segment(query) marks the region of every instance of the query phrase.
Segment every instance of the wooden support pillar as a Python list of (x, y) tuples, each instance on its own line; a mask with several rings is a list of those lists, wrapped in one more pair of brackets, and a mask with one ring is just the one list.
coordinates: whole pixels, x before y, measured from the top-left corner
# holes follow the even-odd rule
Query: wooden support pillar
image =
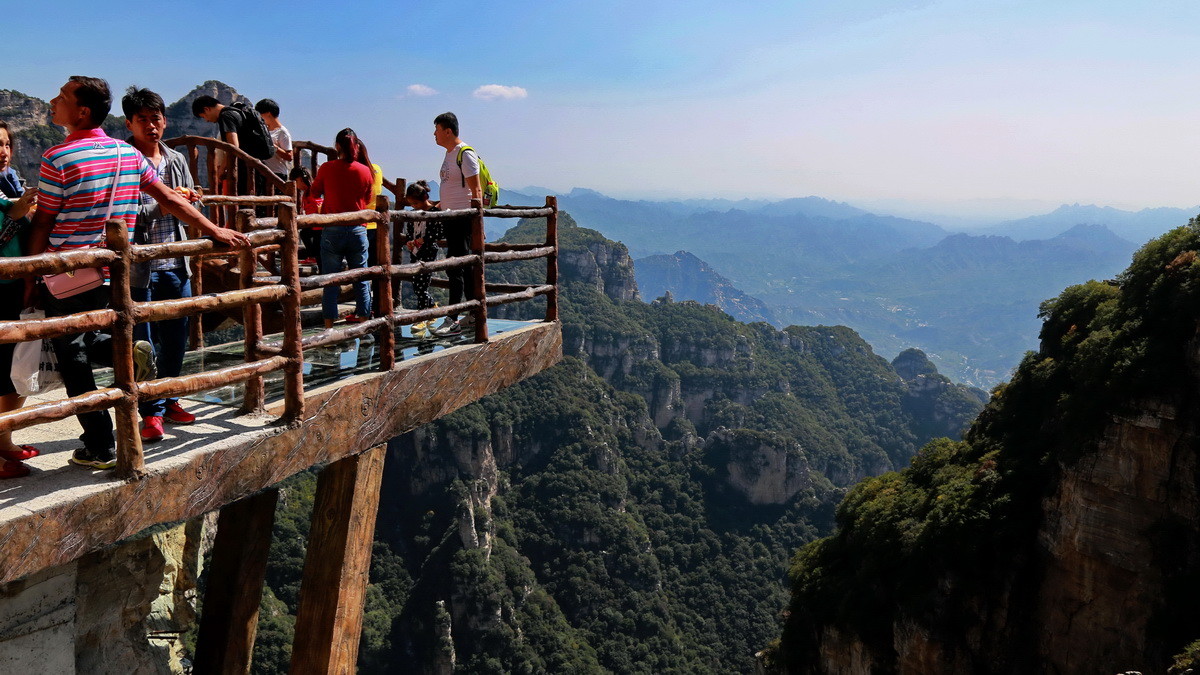
[(131, 257), (127, 226), (124, 220), (113, 220), (106, 222), (106, 245), (121, 256), (109, 266), (111, 295), (110, 306), (116, 313), (116, 321), (112, 331), (114, 385), (123, 392), (122, 398), (116, 402), (114, 431), (117, 461), (116, 474), (123, 479), (139, 479), (144, 473), (144, 456), (138, 424), (138, 399), (134, 373), (133, 352), (134, 323), (131, 293)]
[(487, 306), (484, 257), (485, 247), (485, 240), (482, 202), (477, 199), (471, 199), (471, 205), (476, 212), (472, 219), (470, 238), (472, 252), (479, 257), (479, 261), (472, 269), (472, 281), (475, 297), (480, 303), (476, 316), (476, 320), (474, 342), (479, 343), (488, 342), (487, 313)]
[[(263, 337), (262, 314), (260, 305), (255, 302), (243, 306), (244, 350), (244, 359), (247, 363), (256, 361), (259, 357), (258, 349)], [(244, 414), (261, 412), (264, 408), (265, 392), (262, 376), (254, 376), (245, 382), (243, 402), (240, 412)], [(239, 258), (239, 288), (243, 289), (252, 288), (254, 275), (257, 267), (257, 260), (254, 248), (251, 246), (238, 252)], [(248, 233), (252, 230), (250, 222), (254, 217), (254, 211), (250, 209), (243, 209), (236, 212), (235, 229), (243, 233)]]
[(278, 489), (271, 489), (229, 504), (221, 509), (207, 580), (194, 663), (194, 671), (197, 675), (249, 672), (278, 496)]
[(346, 674), (354, 672), (361, 632), (365, 597), (386, 447), (382, 445), (329, 465), (320, 473), (299, 599), (290, 671), (293, 675), (322, 674)]
[(547, 303), (545, 321), (558, 321), (558, 249), (557, 196), (546, 196), (546, 206), (554, 210), (547, 218), (546, 245), (553, 246), (555, 250), (547, 258), (547, 269), (546, 284), (556, 287), (547, 294)]

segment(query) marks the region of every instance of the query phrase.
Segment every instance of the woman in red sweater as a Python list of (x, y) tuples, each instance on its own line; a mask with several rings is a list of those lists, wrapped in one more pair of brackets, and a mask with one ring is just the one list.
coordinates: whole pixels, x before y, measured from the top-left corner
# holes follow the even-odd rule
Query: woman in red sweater
[[(353, 129), (347, 128), (337, 133), (335, 140), (338, 158), (320, 165), (309, 193), (314, 197), (324, 197), (322, 212), (327, 214), (367, 210), (371, 201), (373, 176), (370, 169), (355, 160), (358, 153), (357, 137)], [(366, 268), (368, 244), (365, 224), (350, 226), (325, 226), (321, 238), (321, 271), (326, 274), (341, 271), (344, 262), (348, 269)], [(344, 317), (348, 322), (358, 323), (371, 315), (370, 285), (368, 281), (354, 282), (355, 300), (355, 312)], [(324, 287), (323, 314), (326, 328), (332, 327), (337, 317), (337, 303), (341, 288), (336, 285)]]

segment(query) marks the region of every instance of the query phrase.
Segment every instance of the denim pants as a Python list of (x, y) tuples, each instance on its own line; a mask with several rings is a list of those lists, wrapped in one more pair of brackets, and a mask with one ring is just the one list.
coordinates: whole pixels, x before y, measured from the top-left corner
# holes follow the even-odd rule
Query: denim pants
[[(352, 227), (344, 226), (327, 226), (322, 230), (321, 245), (321, 273), (326, 274), (342, 271), (343, 259), (349, 269), (366, 268), (368, 244), (366, 227), (362, 225)], [(371, 310), (370, 284), (367, 280), (353, 283), (355, 296), (355, 314), (361, 317), (369, 317)], [(323, 302), (323, 318), (328, 319), (337, 319), (337, 308), (340, 286), (334, 285), (324, 287)]]
[[(112, 348), (111, 335), (93, 331), (62, 336), (51, 339), (61, 376), (68, 396), (77, 396), (96, 390), (92, 363), (104, 366), (112, 366)], [(67, 298), (55, 298), (45, 287), (41, 286), (43, 306), (47, 317), (56, 317), (81, 312), (107, 308), (111, 295), (110, 287), (106, 284)], [(114, 447), (113, 426), (107, 410), (79, 414), (77, 418), (84, 431), (80, 438), (86, 448), (94, 453), (105, 453)]]
[[(177, 319), (137, 324), (134, 329), (135, 340), (147, 340), (154, 346), (158, 377), (176, 377), (180, 375), (187, 344), (188, 316)], [(186, 268), (151, 271), (147, 288), (131, 288), (132, 299), (136, 301), (163, 300), (193, 297)], [(143, 418), (163, 415), (167, 405), (177, 403), (178, 398), (171, 398), (139, 403), (139, 412)]]

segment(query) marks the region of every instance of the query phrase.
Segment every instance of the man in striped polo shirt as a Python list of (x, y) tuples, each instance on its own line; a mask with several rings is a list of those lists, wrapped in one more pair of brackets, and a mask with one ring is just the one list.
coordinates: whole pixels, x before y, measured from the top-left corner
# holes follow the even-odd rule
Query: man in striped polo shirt
[[(39, 208), (33, 220), (29, 240), (29, 254), (103, 247), (105, 214), (113, 198), (111, 217), (125, 220), (130, 234), (134, 230), (141, 192), (146, 192), (167, 212), (196, 227), (208, 237), (223, 245), (248, 245), (244, 234), (217, 227), (174, 191), (165, 186), (141, 153), (126, 143), (112, 139), (99, 128), (111, 110), (112, 98), (107, 81), (73, 75), (51, 102), (52, 122), (67, 129), (66, 141), (47, 150), (42, 157), (39, 191)], [(62, 336), (52, 341), (68, 396), (78, 396), (96, 389), (90, 359), (103, 363), (112, 359), (108, 336), (93, 332)], [(79, 414), (84, 447), (73, 452), (72, 463), (104, 470), (115, 466), (111, 418), (106, 410)], [(64, 298), (56, 298), (43, 286), (39, 297), (48, 317), (106, 308), (111, 294), (106, 285)], [(28, 299), (32, 305), (33, 293), (31, 286)]]

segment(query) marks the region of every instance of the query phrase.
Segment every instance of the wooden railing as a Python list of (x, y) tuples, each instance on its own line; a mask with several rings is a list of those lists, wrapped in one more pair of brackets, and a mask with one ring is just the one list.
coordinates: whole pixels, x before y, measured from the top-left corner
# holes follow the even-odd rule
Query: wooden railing
[[(8, 279), (105, 266), (110, 268), (111, 307), (59, 317), (21, 321), (0, 321), (0, 343), (12, 343), (98, 330), (112, 330), (114, 386), (0, 414), (0, 431), (15, 430), (88, 412), (116, 409), (115, 435), (118, 477), (135, 480), (144, 474), (145, 463), (137, 421), (137, 402), (190, 394), (236, 383), (245, 383), (242, 413), (261, 412), (264, 408), (263, 374), (283, 370), (283, 423), (295, 422), (304, 416), (303, 351), (376, 333), (382, 371), (395, 367), (395, 327), (469, 311), (475, 314), (475, 343), (488, 341), (487, 307), (546, 296), (546, 321), (557, 321), (557, 202), (548, 196), (544, 207), (506, 207), (484, 211), (475, 200), (471, 209), (435, 212), (380, 210), (333, 214), (299, 215), (291, 196), (218, 196), (205, 199), (212, 206), (239, 207), (233, 224), (251, 239), (248, 247), (228, 248), (205, 239), (146, 245), (130, 245), (125, 221), (111, 220), (106, 225), (106, 248), (0, 259), (0, 278)], [(245, 363), (193, 375), (134, 382), (133, 330), (136, 323), (179, 318), (241, 307), (244, 327)], [(239, 288), (204, 293), (198, 288), (192, 298), (134, 302), (129, 291), (131, 265), (157, 259), (216, 255), (239, 257)], [(300, 276), (298, 230), (309, 227), (341, 227), (359, 225), (371, 220), (378, 224), (375, 233), (380, 265), (304, 277)], [(304, 290), (374, 279), (382, 280), (377, 303), (383, 314), (349, 327), (328, 329), (304, 339), (301, 334), (301, 310)], [(470, 254), (431, 262), (393, 263), (392, 244), (404, 242), (403, 235), (391, 236), (395, 225), (406, 222), (459, 217), (472, 219)], [(416, 275), (469, 266), (475, 299), (420, 311), (396, 311), (392, 284)], [(547, 227), (544, 244), (484, 245), (483, 217), (546, 217)], [(485, 269), (488, 264), (540, 258), (547, 259), (546, 283), (532, 285), (486, 284)], [(282, 311), (282, 335), (279, 340), (265, 341), (261, 314), (265, 304)], [(259, 276), (258, 252), (268, 248), (278, 251), (279, 275)], [(275, 217), (256, 218), (255, 207), (273, 206)], [(283, 190), (295, 193), (290, 183)]]

